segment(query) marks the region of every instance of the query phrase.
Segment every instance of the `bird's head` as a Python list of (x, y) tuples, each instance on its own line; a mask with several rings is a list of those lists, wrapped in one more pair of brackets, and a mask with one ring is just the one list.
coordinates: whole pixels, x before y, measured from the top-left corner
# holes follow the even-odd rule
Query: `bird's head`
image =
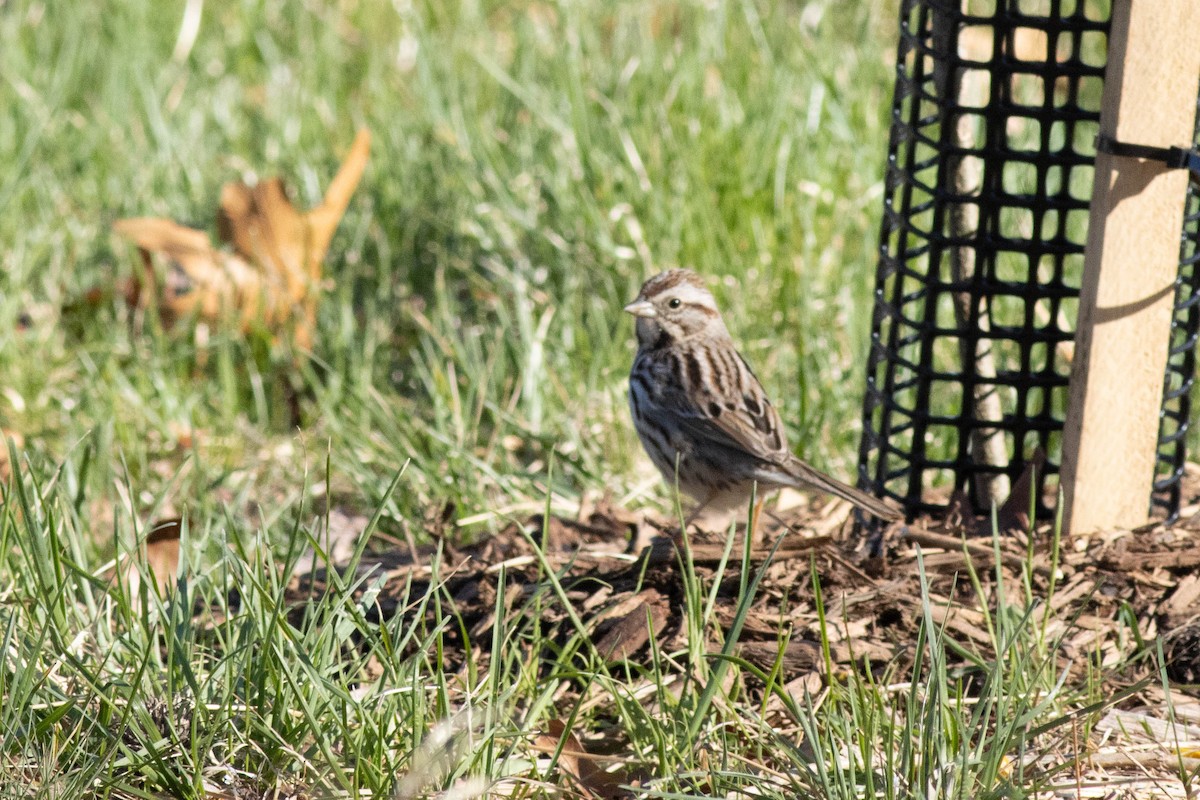
[(644, 283), (637, 298), (625, 307), (625, 311), (635, 316), (638, 342), (641, 347), (658, 347), (672, 341), (679, 342), (701, 335), (714, 336), (728, 336), (727, 331), (712, 295), (695, 272), (684, 269), (672, 269), (654, 276)]

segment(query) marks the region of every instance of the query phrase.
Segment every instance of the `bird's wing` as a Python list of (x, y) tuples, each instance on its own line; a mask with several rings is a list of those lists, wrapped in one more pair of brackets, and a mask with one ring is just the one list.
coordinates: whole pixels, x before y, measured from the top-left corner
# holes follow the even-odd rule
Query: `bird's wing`
[(770, 464), (785, 465), (793, 455), (788, 450), (781, 420), (777, 411), (768, 398), (761, 384), (740, 355), (733, 352), (739, 374), (736, 381), (727, 381), (726, 391), (719, 394), (700, 391), (692, 393), (682, 391), (670, 393), (662, 398), (670, 407), (684, 433), (695, 441), (703, 441), (712, 446), (737, 451)]

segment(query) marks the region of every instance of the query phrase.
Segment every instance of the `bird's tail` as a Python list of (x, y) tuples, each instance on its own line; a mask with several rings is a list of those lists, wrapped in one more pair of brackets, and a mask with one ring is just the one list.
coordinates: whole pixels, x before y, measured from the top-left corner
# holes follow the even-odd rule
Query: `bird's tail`
[(789, 473), (800, 486), (818, 490), (846, 500), (858, 508), (880, 519), (889, 521), (899, 519), (903, 516), (902, 512), (889, 506), (879, 499), (856, 488), (837, 480), (814, 469), (799, 459), (793, 459), (789, 465)]

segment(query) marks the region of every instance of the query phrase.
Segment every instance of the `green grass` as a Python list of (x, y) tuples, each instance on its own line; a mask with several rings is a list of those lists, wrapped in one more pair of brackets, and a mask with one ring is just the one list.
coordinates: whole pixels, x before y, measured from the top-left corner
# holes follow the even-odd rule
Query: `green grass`
[[(554, 4), (206, 3), (194, 47), (173, 59), (180, 9), (133, 2), (67, 10), (55, 4), (6, 3), (0, 16), (0, 161), (14, 166), (0, 177), (0, 342), (0, 421), (29, 439), (33, 456), (48, 465), (90, 454), (86, 496), (112, 498), (113, 479), (127, 470), (138, 495), (163, 497), (185, 459), (192, 477), (171, 499), (201, 504), (200, 485), (248, 495), (292, 486), (332, 452), (335, 488), (375, 503), (390, 471), (411, 460), (391, 514), (412, 515), (449, 498), (464, 515), (543, 498), (552, 451), (559, 465), (555, 490), (567, 498), (601, 486), (628, 490), (641, 457), (627, 419), (623, 383), (632, 352), (631, 324), (619, 311), (647, 275), (672, 265), (692, 266), (710, 277), (737, 338), (777, 399), (797, 445), (817, 464), (849, 475), (857, 445), (858, 392), (841, 390), (861, 382), (890, 90), (894, 3), (617, 3)], [(120, 307), (83, 308), (62, 321), (56, 309), (132, 270), (134, 257), (107, 229), (120, 216), (161, 215), (212, 228), (219, 185), (247, 174), (286, 174), (300, 205), (314, 204), (359, 124), (376, 134), (370, 166), (331, 248), (315, 353), (308, 369), (291, 376), (290, 360), (218, 331), (207, 368), (197, 371), (191, 340), (132, 333)], [(289, 431), (285, 395), (290, 381), (306, 393), (304, 430)], [(194, 451), (174, 447), (178, 427), (197, 431)], [(20, 312), (36, 312), (33, 331), (12, 336)]]
[[(428, 590), (407, 588), (396, 598), (404, 614), (376, 615), (383, 574), (356, 572), (360, 549), (346, 570), (300, 606), (285, 602), (283, 580), (302, 547), (319, 540), (318, 524), (291, 527), (292, 547), (277, 555), (260, 545), (269, 533), (239, 523), (183, 530), (183, 568), (169, 600), (135, 588), (129, 572), (114, 580), (91, 566), (85, 521), (62, 483), (52, 488), (22, 474), (0, 516), (0, 575), (6, 576), (0, 687), (0, 797), (208, 797), (303, 789), (313, 796), (414, 798), (439, 788), (459, 797), (505, 796), (552, 797), (561, 776), (530, 748), (534, 733), (560, 719), (573, 730), (597, 729), (615, 745), (627, 779), (641, 775), (643, 797), (702, 798), (743, 791), (770, 798), (1016, 798), (1052, 786), (1069, 786), (1079, 738), (1108, 703), (1097, 684), (1068, 682), (1058, 655), (1073, 626), (1046, 635), (1050, 597), (1033, 595), (1027, 573), (1014, 585), (997, 572), (986, 611), (993, 656), (962, 647), (934, 618), (927, 598), (911, 668), (831, 672), (828, 688), (801, 699), (734, 655), (732, 646), (709, 653), (697, 643), (721, 638), (712, 604), (724, 567), (706, 584), (684, 568), (685, 624), (691, 646), (657, 654), (648, 666), (609, 667), (597, 654), (548, 561), (536, 591), (518, 596), (512, 613), (499, 602), (486, 642), (468, 643), (464, 665), (450, 673), (441, 658), (462, 626), (435, 557)], [(756, 594), (759, 570), (743, 564), (738, 607), (728, 645)], [(542, 622), (546, 612), (563, 620), (564, 638)], [(774, 686), (760, 702), (748, 692), (750, 685)], [(826, 648), (829, 621), (821, 612), (817, 624)]]
[[(777, 2), (314, 2), (112, 0), (105, 4), (0, 0), (0, 412), (0, 425), (26, 439), (0, 511), (0, 796), (203, 797), (222, 787), (257, 791), (299, 785), (325, 796), (411, 794), (468, 781), (514, 779), (541, 797), (527, 732), (555, 717), (623, 730), (625, 756), (658, 778), (649, 797), (695, 797), (756, 788), (771, 797), (795, 797), (809, 774), (828, 796), (861, 796), (859, 779), (821, 777), (813, 763), (838, 763), (856, 730), (881, 731), (878, 743), (912, 739), (919, 712), (977, 727), (933, 755), (910, 752), (901, 769), (860, 759), (888, 797), (909, 797), (918, 771), (970, 758), (991, 724), (960, 704), (934, 708), (915, 690), (903, 714), (879, 688), (852, 678), (823, 705), (797, 710), (817, 751), (790, 750), (761, 715), (705, 678), (724, 675), (735, 689), (747, 678), (742, 665), (692, 650), (661, 654), (662, 674), (610, 674), (577, 630), (558, 665), (529, 658), (547, 643), (538, 627), (497, 622), (489, 659), (447, 676), (436, 657), (454, 613), (435, 589), (406, 600), (445, 611), (438, 626), (369, 618), (351, 580), (312, 600), (297, 626), (289, 623), (278, 576), (319, 531), (326, 507), (363, 512), (385, 536), (426, 540), (438, 520), (479, 519), (450, 533), (476, 537), (545, 506), (571, 510), (584, 493), (609, 492), (633, 505), (667, 503), (637, 446), (625, 409), (624, 380), (632, 354), (632, 324), (619, 312), (647, 275), (673, 265), (691, 266), (709, 277), (735, 336), (780, 407), (796, 449), (834, 474), (849, 475), (856, 449), (895, 41), (896, 0)], [(135, 257), (108, 229), (121, 216), (164, 215), (212, 230), (219, 187), (229, 179), (285, 174), (299, 205), (315, 204), (359, 125), (375, 133), (371, 163), (330, 250), (314, 352), (298, 361), (263, 337), (215, 330), (207, 342), (140, 323), (119, 302), (81, 303), (85, 291), (131, 273)], [(103, 564), (133, 550), (156, 518), (185, 517), (183, 580), (170, 603), (103, 578)], [(690, 628), (714, 630), (708, 585), (688, 585)], [(609, 703), (561, 709), (554, 692), (566, 684), (612, 698)], [(999, 786), (998, 759), (1023, 739), (1010, 737), (986, 753), (980, 773)], [(551, 576), (527, 607), (561, 603)], [(183, 5), (203, 12), (194, 42), (185, 34)], [(934, 663), (945, 639), (930, 623), (924, 640)], [(215, 607), (223, 621), (201, 625), (192, 605)], [(291, 427), (288, 396), (300, 394), (303, 425)], [(680, 689), (665, 677), (672, 669), (695, 677)], [(770, 780), (760, 763), (793, 777)]]

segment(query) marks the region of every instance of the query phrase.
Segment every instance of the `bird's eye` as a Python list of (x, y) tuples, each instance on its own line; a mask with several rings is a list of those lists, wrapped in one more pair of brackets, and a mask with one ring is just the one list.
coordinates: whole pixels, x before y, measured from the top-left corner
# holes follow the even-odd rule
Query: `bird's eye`
[(667, 303), (668, 307), (672, 309), (676, 309), (681, 306), (682, 302), (679, 298), (672, 298)]

